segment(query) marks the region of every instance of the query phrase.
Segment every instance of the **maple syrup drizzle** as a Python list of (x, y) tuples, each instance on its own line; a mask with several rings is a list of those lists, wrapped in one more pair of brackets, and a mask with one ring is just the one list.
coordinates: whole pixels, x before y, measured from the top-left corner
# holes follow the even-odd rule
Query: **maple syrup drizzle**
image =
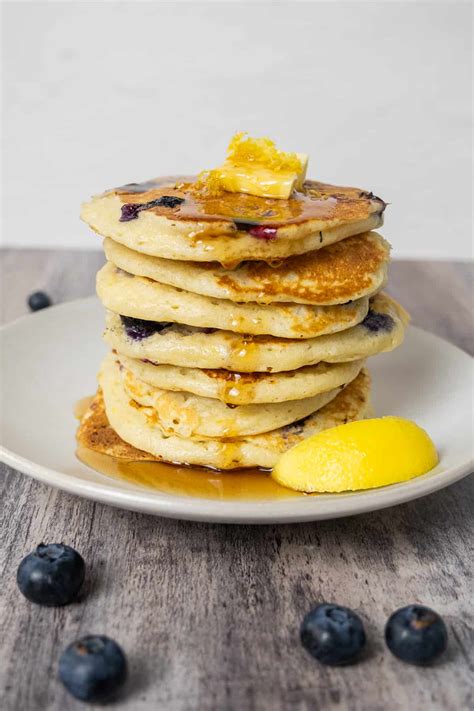
[[(337, 217), (342, 217), (363, 219), (368, 217), (374, 210), (373, 201), (378, 204), (374, 211), (383, 212), (386, 204), (374, 195), (354, 188), (339, 187), (306, 180), (303, 191), (295, 191), (288, 200), (265, 198), (247, 194), (226, 192), (216, 196), (198, 193), (193, 189), (194, 177), (189, 175), (181, 178), (174, 176), (169, 178), (160, 178), (142, 183), (134, 183), (120, 187), (110, 191), (120, 196), (123, 203), (136, 203), (139, 195), (138, 203), (150, 203), (165, 196), (181, 198), (185, 201), (173, 208), (159, 206), (150, 208), (156, 215), (163, 215), (170, 219), (206, 222), (229, 221), (228, 230), (235, 233), (240, 224), (245, 226), (245, 230), (260, 226), (275, 227), (292, 223), (299, 223), (314, 219), (321, 220), (331, 220)], [(206, 234), (212, 236), (212, 225), (207, 225)], [(218, 234), (223, 235), (222, 224), (218, 229)]]

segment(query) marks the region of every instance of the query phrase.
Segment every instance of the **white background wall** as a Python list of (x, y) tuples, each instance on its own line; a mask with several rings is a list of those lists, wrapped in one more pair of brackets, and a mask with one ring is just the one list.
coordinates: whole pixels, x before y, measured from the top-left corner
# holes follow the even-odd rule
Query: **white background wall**
[(228, 140), (235, 129), (272, 137), (285, 149), (310, 152), (310, 177), (368, 188), (390, 202), (383, 232), (392, 243), (397, 256), (463, 258), (470, 257), (470, 124), (471, 118), (470, 3), (386, 3), (254, 2), (24, 2), (3, 4), (4, 99), (3, 106), (4, 190), (3, 243), (10, 246), (100, 247), (99, 241), (78, 219), (79, 204), (91, 194), (115, 185), (163, 174), (197, 171), (221, 162)]

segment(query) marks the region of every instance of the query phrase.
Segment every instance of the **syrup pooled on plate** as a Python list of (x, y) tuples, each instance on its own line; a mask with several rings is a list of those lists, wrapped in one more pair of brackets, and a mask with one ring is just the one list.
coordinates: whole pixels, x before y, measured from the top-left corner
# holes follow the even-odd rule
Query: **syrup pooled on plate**
[(293, 491), (277, 484), (267, 471), (256, 469), (244, 469), (232, 471), (224, 471), (156, 462), (138, 461), (129, 461), (105, 455), (84, 447), (79, 447), (76, 453), (79, 460), (89, 467), (106, 476), (125, 481), (149, 489), (173, 495), (219, 500), (266, 500), (285, 499), (304, 496), (301, 492)]
[[(74, 409), (74, 416), (81, 421), (88, 412), (88, 417), (83, 421), (89, 423), (79, 428), (76, 456), (82, 463), (103, 475), (128, 482), (141, 487), (173, 495), (219, 500), (265, 500), (286, 499), (306, 495), (283, 487), (275, 482), (268, 471), (256, 468), (222, 471), (204, 467), (197, 467), (139, 459), (144, 453), (126, 444), (110, 427), (103, 408), (94, 408), (94, 397), (86, 397), (79, 400)], [(125, 456), (114, 456), (104, 453), (107, 449), (111, 452), (126, 452)], [(138, 458), (132, 458), (135, 451)], [(101, 438), (100, 433), (107, 435)]]

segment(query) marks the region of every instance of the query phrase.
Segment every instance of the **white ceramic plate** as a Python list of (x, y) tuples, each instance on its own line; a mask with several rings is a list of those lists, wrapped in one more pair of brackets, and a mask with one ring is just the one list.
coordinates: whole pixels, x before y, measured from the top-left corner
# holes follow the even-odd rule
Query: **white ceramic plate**
[(440, 464), (429, 473), (408, 482), (364, 492), (271, 500), (226, 501), (171, 495), (101, 475), (79, 462), (75, 456), (75, 432), (77, 423), (73, 415), (74, 404), (81, 398), (94, 392), (96, 388), (95, 376), (105, 347), (101, 341), (104, 317), (103, 310), (96, 298), (89, 298), (50, 308), (12, 323), (1, 330), (0, 348), (2, 359), (2, 405), (0, 411), (1, 459), (10, 466), (41, 481), (69, 492), (115, 506), (158, 515), (193, 520), (241, 523), (268, 523), (313, 520), (344, 516), (383, 508), (411, 500), (443, 488), (469, 473), (471, 467), (472, 443), (471, 359), (467, 354), (437, 337), (414, 327), (409, 328), (405, 344), (394, 353), (370, 359), (370, 367), (374, 381), (374, 404), (377, 415), (392, 414), (414, 419), (430, 433), (440, 452)]

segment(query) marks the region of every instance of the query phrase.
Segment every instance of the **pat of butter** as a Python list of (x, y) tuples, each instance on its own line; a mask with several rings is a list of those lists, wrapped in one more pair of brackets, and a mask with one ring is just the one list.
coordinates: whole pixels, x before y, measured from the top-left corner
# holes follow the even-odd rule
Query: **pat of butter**
[(200, 189), (204, 189), (210, 194), (218, 195), (220, 191), (251, 194), (255, 196), (282, 199), (289, 199), (293, 190), (302, 189), (306, 175), (308, 160), (308, 155), (300, 153), (290, 153), (278, 150), (274, 142), (268, 138), (253, 138), (244, 133), (237, 133), (232, 139), (229, 145), (225, 162), (219, 168), (201, 173), (196, 185)]
[(288, 199), (294, 189), (301, 189), (306, 176), (308, 156), (304, 154), (296, 154), (301, 162), (301, 170), (298, 172), (294, 170), (279, 170), (268, 168), (263, 165), (251, 163), (240, 164), (227, 161), (215, 171), (223, 189), (229, 192), (238, 192), (263, 197), (283, 199)]

